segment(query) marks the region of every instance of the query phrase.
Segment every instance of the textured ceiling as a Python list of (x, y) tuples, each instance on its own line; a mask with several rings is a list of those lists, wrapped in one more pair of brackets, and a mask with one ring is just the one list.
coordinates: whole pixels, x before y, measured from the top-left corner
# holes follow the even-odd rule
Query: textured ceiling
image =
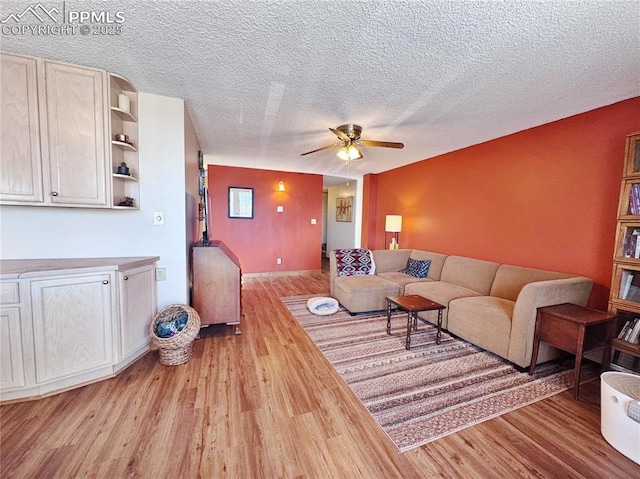
[[(140, 91), (184, 98), (208, 163), (352, 177), (386, 170), (640, 95), (640, 1), (397, 1), (180, 1), (41, 2), (46, 7), (64, 11), (123, 12), (120, 35), (1, 35), (1, 49), (108, 69), (129, 78)], [(404, 150), (363, 147), (364, 159), (352, 162), (348, 170), (331, 149), (300, 158), (300, 153), (336, 142), (328, 128), (355, 122), (363, 127), (363, 139), (404, 142)], [(1, 1), (0, 18), (7, 25), (17, 24), (7, 16), (38, 2)], [(28, 13), (18, 23), (40, 23)]]

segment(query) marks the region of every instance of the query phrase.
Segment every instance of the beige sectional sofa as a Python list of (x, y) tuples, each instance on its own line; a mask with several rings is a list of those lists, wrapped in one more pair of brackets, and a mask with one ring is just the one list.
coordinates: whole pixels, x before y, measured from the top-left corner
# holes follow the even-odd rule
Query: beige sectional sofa
[[(566, 303), (585, 305), (594, 283), (588, 278), (562, 273), (502, 264), (471, 258), (425, 251), (404, 249), (400, 250), (374, 250), (375, 274), (363, 276), (338, 276), (335, 254), (330, 252), (330, 294), (352, 313), (386, 309), (385, 296), (405, 294), (417, 294), (447, 306), (443, 313), (443, 328), (457, 336), (498, 355), (521, 367), (528, 367), (531, 359), (537, 307)], [(416, 278), (400, 272), (406, 267), (409, 258), (432, 261), (426, 278)], [(537, 362), (545, 362), (558, 355), (556, 350), (542, 342)], [(418, 313), (422, 319), (436, 323), (437, 312)]]

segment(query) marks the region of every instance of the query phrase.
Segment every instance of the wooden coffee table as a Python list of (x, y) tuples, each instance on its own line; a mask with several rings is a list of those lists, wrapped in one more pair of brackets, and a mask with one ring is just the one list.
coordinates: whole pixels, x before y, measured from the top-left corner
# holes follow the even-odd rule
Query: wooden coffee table
[(387, 305), (387, 334), (391, 334), (391, 317), (392, 305), (396, 305), (401, 310), (407, 312), (407, 323), (406, 350), (410, 349), (411, 335), (411, 329), (417, 330), (418, 312), (436, 310), (438, 311), (437, 329), (436, 344), (440, 344), (441, 337), (442, 311), (447, 307), (433, 301), (418, 295), (404, 295), (396, 296), (386, 297)]

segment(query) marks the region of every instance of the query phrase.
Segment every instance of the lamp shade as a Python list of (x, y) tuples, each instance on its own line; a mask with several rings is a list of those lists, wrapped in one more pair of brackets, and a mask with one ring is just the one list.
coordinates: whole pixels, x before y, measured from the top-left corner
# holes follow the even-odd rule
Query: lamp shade
[(385, 228), (385, 232), (401, 232), (402, 224), (402, 215), (386, 215)]

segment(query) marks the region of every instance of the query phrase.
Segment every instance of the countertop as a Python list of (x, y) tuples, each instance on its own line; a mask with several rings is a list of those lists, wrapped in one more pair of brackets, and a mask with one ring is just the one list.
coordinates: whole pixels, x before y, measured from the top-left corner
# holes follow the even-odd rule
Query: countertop
[(67, 258), (45, 259), (18, 259), (0, 260), (0, 279), (16, 279), (40, 276), (44, 273), (66, 274), (88, 272), (113, 271), (120, 271), (152, 264), (158, 261), (160, 257), (155, 256), (151, 257), (117, 257), (95, 258)]

